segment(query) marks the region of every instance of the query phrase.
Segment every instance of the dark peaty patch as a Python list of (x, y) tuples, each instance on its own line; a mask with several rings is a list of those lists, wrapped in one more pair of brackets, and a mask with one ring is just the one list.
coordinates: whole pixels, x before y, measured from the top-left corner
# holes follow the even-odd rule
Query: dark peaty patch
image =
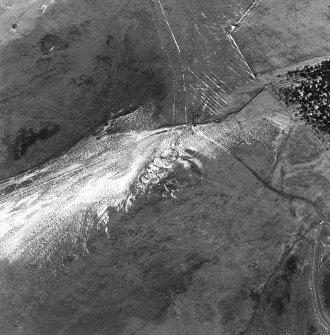
[(68, 48), (69, 46), (68, 42), (59, 36), (55, 34), (47, 33), (40, 41), (40, 48), (41, 52), (45, 55), (49, 54), (52, 48), (56, 50), (63, 50)]
[(38, 139), (43, 140), (49, 139), (52, 136), (58, 133), (60, 129), (60, 126), (56, 124), (51, 124), (41, 128), (37, 133), (30, 127), (29, 129), (23, 128), (20, 129), (14, 143), (14, 159), (17, 160), (21, 159), (26, 153), (29, 146), (33, 145)]
[(330, 273), (325, 273), (323, 280), (323, 290), (324, 302), (327, 308), (330, 309)]

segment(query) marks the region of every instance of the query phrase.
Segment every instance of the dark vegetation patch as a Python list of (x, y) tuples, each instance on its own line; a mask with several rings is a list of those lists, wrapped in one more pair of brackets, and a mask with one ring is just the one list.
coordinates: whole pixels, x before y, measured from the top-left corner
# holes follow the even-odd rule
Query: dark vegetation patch
[(299, 258), (295, 255), (290, 255), (286, 260), (282, 267), (282, 271), (275, 276), (270, 285), (268, 289), (265, 293), (265, 302), (277, 316), (281, 316), (285, 313), (287, 304), (291, 301), (291, 296), (292, 282), (293, 276), (298, 270), (298, 266)]
[(250, 291), (250, 297), (253, 301), (257, 303), (258, 301), (259, 303), (260, 298), (260, 294), (253, 289)]
[(318, 131), (330, 135), (330, 59), (313, 66), (305, 66), (302, 70), (296, 69), (297, 70), (287, 72), (287, 79), (293, 82), (290, 87), (283, 87), (279, 89), (279, 94), (286, 104), (287, 105), (298, 105), (297, 110), (295, 115), (297, 116)]
[(81, 75), (77, 78), (71, 78), (70, 82), (69, 84), (77, 87), (82, 88), (88, 89), (96, 84), (95, 79), (91, 76), (89, 76), (84, 74), (82, 75)]
[(24, 156), (27, 151), (28, 147), (34, 144), (38, 139), (43, 140), (47, 140), (52, 136), (58, 133), (60, 129), (60, 126), (56, 124), (50, 124), (35, 132), (31, 127), (27, 129), (22, 127), (18, 132), (14, 145), (14, 159), (17, 160)]
[(198, 155), (198, 152), (196, 150), (188, 148), (187, 149), (186, 147), (185, 152), (187, 152), (189, 155), (194, 156)]
[[(158, 319), (163, 316), (171, 305), (173, 297), (178, 294), (181, 294), (187, 291), (193, 278), (195, 272), (200, 269), (207, 260), (196, 254), (191, 254), (186, 257), (184, 261), (185, 265), (184, 270), (175, 268), (177, 267), (173, 264), (168, 264), (165, 260), (149, 264), (149, 266), (144, 269), (144, 290), (148, 292), (149, 299), (153, 308), (153, 312), (148, 314), (151, 319)], [(146, 319), (145, 311), (141, 311), (145, 315), (138, 315)]]
[(40, 40), (40, 48), (41, 52), (45, 55), (49, 54), (52, 50), (63, 50), (68, 48), (69, 46), (68, 42), (64, 39), (57, 35), (56, 34), (48, 33)]
[(74, 260), (74, 256), (72, 255), (68, 255), (64, 257), (63, 258), (63, 265), (67, 266), (71, 264)]
[(310, 334), (311, 332), (313, 334), (318, 332), (317, 326), (316, 328), (313, 324), (311, 324), (308, 326), (308, 330)]
[(14, 184), (15, 185), (10, 185), (0, 190), (0, 195), (3, 196), (9, 194), (15, 190), (16, 189), (16, 185)]
[(330, 309), (330, 273), (325, 273), (323, 279), (323, 290), (324, 302), (327, 308)]
[(285, 271), (290, 275), (294, 274), (298, 269), (298, 262), (299, 260), (297, 256), (295, 255), (291, 255), (287, 260), (285, 264)]
[(284, 312), (284, 307), (285, 309), (284, 300), (282, 297), (274, 297), (271, 302), (271, 306), (274, 311), (277, 313), (275, 314), (282, 315)]
[(269, 290), (265, 295), (265, 301), (268, 306), (272, 309), (277, 316), (281, 316), (284, 314), (286, 305), (291, 299), (291, 285), (290, 278), (285, 274), (276, 276), (274, 279), (271, 286)]

